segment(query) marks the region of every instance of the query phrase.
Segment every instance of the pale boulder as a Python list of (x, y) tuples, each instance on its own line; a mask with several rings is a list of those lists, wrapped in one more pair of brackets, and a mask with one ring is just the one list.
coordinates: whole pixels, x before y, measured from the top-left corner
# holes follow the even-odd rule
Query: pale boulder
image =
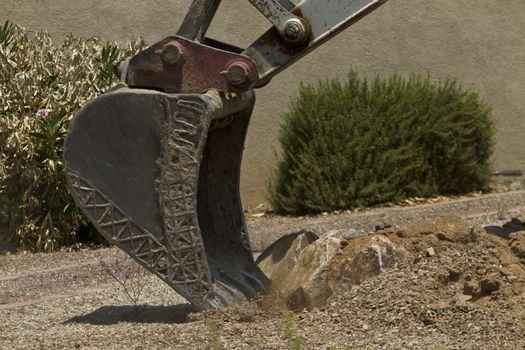
[(285, 280), (295, 266), (303, 249), (319, 238), (316, 234), (310, 231), (303, 230), (301, 231), (286, 235), (280, 238), (262, 252), (256, 260), (256, 264), (271, 281), (278, 281)]
[(336, 288), (343, 286), (347, 288), (396, 265), (407, 253), (401, 248), (396, 247), (393, 243), (383, 236), (379, 235), (369, 236), (359, 236), (352, 234), (353, 238), (349, 241), (339, 232), (334, 232), (315, 239), (309, 234), (303, 232), (283, 237), (263, 252), (257, 261), (259, 267), (271, 281), (271, 291), (274, 298), (280, 298), (288, 307), (296, 309), (319, 307), (323, 307)]

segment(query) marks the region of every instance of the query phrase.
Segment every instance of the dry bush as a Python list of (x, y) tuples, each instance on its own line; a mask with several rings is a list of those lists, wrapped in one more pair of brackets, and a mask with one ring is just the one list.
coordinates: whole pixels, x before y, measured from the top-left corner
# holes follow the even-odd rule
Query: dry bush
[(116, 250), (114, 252), (114, 256), (107, 260), (100, 259), (99, 262), (109, 276), (113, 278), (117, 282), (128, 299), (132, 302), (133, 306), (138, 306), (142, 293), (151, 280), (152, 274), (147, 270), (120, 251)]
[(76, 242), (78, 229), (82, 227), (85, 232), (94, 232), (81, 212), (74, 204), (65, 186), (62, 158), (62, 147), (69, 121), (78, 110), (90, 100), (107, 90), (114, 82), (111, 65), (122, 58), (131, 56), (144, 47), (143, 41), (139, 39), (123, 47), (113, 43), (104, 42), (98, 37), (83, 39), (69, 36), (59, 46), (53, 43), (48, 34), (42, 32), (30, 34), (22, 28), (6, 22), (0, 29), (0, 195), (0, 238), (4, 244), (14, 243), (25, 249), (36, 251), (50, 251)]

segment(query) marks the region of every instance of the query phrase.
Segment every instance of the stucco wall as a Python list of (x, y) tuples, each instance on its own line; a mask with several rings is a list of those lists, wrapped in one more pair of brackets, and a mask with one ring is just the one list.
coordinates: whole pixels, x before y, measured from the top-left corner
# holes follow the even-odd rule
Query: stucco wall
[[(266, 87), (258, 91), (258, 99), (248, 136), (243, 166), (241, 191), (246, 204), (253, 205), (263, 201), (267, 175), (275, 164), (275, 153), (278, 148), (276, 138), (281, 114), (286, 108), (288, 99), (296, 93), (299, 81), (313, 82), (320, 78), (344, 76), (350, 67), (371, 75), (376, 74), (387, 75), (394, 72), (405, 74), (429, 72), (434, 78), (457, 77), (466, 84), (477, 88), (492, 105), (498, 128), (498, 141), (494, 162), (496, 170), (525, 169), (525, 34), (525, 0), (490, 1), (486, 0), (392, 0), (384, 6), (278, 76)], [(189, 0), (115, 0), (111, 1), (91, 0), (0, 0), (0, 22), (8, 19), (31, 30), (47, 30), (58, 40), (70, 33), (82, 36), (97, 34), (106, 39), (123, 41), (133, 36), (141, 35), (150, 43), (175, 32), (189, 4)], [(266, 20), (254, 10), (246, 0), (224, 0), (210, 32), (210, 36), (243, 46), (247, 45), (268, 27)]]

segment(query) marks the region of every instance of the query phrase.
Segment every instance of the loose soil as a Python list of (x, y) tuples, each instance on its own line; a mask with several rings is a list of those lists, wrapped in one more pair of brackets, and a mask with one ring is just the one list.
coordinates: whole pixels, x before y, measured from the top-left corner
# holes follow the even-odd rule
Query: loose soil
[[(227, 309), (195, 313), (185, 301), (156, 278), (140, 274), (132, 261), (122, 259), (115, 249), (66, 253), (0, 256), (0, 348), (46, 349), (79, 348), (115, 348), (148, 349), (153, 348), (202, 349), (222, 344), (225, 349), (289, 349), (298, 344), (309, 349), (369, 349), (519, 349), (525, 347), (525, 219), (516, 218), (503, 226), (491, 225), (488, 229), (471, 225), (456, 217), (445, 217), (434, 223), (412, 224), (400, 227), (383, 229), (366, 234), (385, 236), (406, 253), (396, 267), (355, 285), (342, 276), (334, 293), (325, 308), (284, 313), (275, 297), (264, 297), (249, 304), (236, 306)], [(132, 276), (127, 284), (149, 279), (138, 305), (133, 304), (99, 261), (101, 258), (114, 268), (114, 274), (121, 278)], [(369, 237), (361, 236), (352, 240), (335, 260), (333, 267), (335, 271), (352, 249), (358, 249)]]

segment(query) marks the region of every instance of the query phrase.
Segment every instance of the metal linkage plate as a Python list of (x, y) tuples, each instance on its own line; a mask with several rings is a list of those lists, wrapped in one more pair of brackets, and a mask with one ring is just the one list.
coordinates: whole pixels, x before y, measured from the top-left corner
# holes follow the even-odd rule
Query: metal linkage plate
[(259, 73), (259, 82), (255, 87), (263, 85), (271, 78), (314, 49), (357, 21), (373, 11), (388, 0), (301, 0), (295, 8), (289, 9), (291, 13), (299, 17), (308, 24), (309, 34), (309, 40), (300, 46), (295, 46), (286, 41), (275, 27), (272, 27), (242, 53), (252, 58), (256, 63)]
[(214, 89), (226, 92), (241, 92), (250, 90), (257, 80), (258, 74), (256, 65), (251, 58), (240, 54), (219, 49), (191, 41), (182, 37), (169, 37), (153, 45), (135, 56), (130, 60), (123, 78), (125, 83), (131, 87), (155, 89), (168, 93), (202, 93), (210, 89)]

